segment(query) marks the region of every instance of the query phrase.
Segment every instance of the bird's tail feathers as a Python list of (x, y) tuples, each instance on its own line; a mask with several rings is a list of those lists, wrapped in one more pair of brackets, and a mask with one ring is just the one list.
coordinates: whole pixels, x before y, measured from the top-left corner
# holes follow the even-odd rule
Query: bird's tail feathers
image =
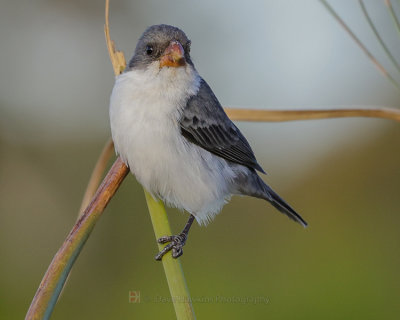
[(291, 219), (299, 223), (304, 227), (307, 227), (307, 222), (288, 204), (275, 192), (267, 185), (264, 182), (265, 193), (266, 197), (264, 198), (268, 201), (277, 209), (281, 212), (285, 214)]
[(249, 184), (247, 184), (246, 192), (241, 193), (246, 194), (252, 196), (264, 199), (271, 203), (275, 208), (286, 215), (291, 219), (299, 223), (304, 227), (307, 227), (307, 222), (284, 200), (275, 192), (255, 173), (254, 174), (246, 177)]

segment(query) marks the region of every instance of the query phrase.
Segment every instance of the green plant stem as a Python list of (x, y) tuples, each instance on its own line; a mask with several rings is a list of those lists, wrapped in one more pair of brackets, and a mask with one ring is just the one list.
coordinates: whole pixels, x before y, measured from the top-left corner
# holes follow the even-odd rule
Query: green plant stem
[(62, 289), (69, 273), (76, 259), (81, 251), (93, 228), (110, 200), (128, 173), (129, 170), (119, 157), (115, 162), (98, 189), (93, 199), (82, 215), (78, 220), (62, 245), (54, 257), (46, 272), (34, 297), (26, 316), (26, 320), (36, 320), (49, 319)]
[(400, 71), (400, 67), (393, 55), (391, 53), (389, 49), (384, 42), (378, 31), (375, 26), (370, 16), (369, 15), (363, 0), (359, 0), (359, 3), (361, 7), (363, 13), (369, 25), (378, 41), (385, 52), (388, 58), (389, 58), (396, 68), (399, 73)]
[[(172, 258), (171, 250), (163, 256), (162, 262), (167, 280), (176, 315), (178, 320), (196, 319), (193, 308), (189, 292), (180, 262), (179, 258), (177, 259)], [(157, 201), (145, 190), (145, 195), (156, 239), (166, 235), (172, 235), (171, 229), (169, 224), (164, 206), (161, 201)], [(159, 251), (163, 248), (163, 245), (158, 244)]]

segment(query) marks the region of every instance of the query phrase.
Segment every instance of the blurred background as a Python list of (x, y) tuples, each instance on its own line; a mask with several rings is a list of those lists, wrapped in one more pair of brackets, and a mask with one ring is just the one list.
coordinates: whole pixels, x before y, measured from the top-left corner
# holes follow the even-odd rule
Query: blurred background
[[(208, 227), (193, 226), (182, 262), (198, 319), (346, 319), (396, 319), (400, 311), (400, 236), (399, 231), (400, 216), (400, 124), (390, 120), (372, 119), (334, 119), (275, 123), (237, 123), (250, 142), (260, 162), (269, 174), (266, 179), (309, 223), (307, 230), (290, 221), (263, 201), (249, 198), (234, 198)], [(108, 103), (114, 80), (103, 35), (104, 3), (97, 1), (60, 0), (12, 1), (1, 0), (0, 25), (0, 311), (0, 319), (22, 319), (47, 267), (73, 225), (93, 166), (109, 134)], [(183, 29), (192, 41), (192, 56), (198, 71), (208, 82), (223, 105), (233, 107), (296, 109), (366, 106), (400, 107), (400, 91), (384, 78), (327, 10), (317, 0), (247, 1), (154, 1), (112, 0), (110, 8), (111, 36), (128, 58), (132, 55), (137, 39), (147, 26), (160, 23), (172, 24)], [(53, 314), (54, 319), (174, 319), (173, 304), (164, 301), (170, 296), (162, 266), (153, 259), (157, 248), (142, 190), (133, 176), (129, 176), (105, 211), (75, 265), (66, 288)], [(330, 0), (333, 7), (398, 82), (400, 77), (380, 47), (368, 25), (357, 1)], [(400, 60), (400, 40), (384, 1), (365, 0), (365, 4), (375, 24), (396, 59)], [(180, 232), (188, 216), (170, 208), (168, 212), (174, 232)], [(129, 291), (140, 292), (141, 303), (129, 303)], [(400, 16), (400, 2), (392, 1), (396, 15)]]

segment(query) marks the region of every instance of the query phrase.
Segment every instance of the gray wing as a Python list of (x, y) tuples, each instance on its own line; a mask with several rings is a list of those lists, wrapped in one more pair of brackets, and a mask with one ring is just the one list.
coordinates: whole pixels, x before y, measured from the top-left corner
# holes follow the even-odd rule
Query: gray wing
[(211, 89), (205, 81), (201, 79), (200, 85), (198, 93), (189, 99), (181, 117), (180, 124), (182, 135), (188, 140), (214, 154), (232, 162), (240, 164), (259, 171), (265, 173), (261, 166), (258, 164), (254, 154), (249, 144), (240, 131), (227, 116)]

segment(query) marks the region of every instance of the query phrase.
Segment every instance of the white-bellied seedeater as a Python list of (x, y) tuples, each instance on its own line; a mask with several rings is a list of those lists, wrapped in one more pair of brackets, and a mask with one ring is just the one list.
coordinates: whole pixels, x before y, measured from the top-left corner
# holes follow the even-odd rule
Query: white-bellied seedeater
[(142, 185), (156, 198), (162, 199), (167, 205), (188, 211), (190, 217), (183, 231), (178, 235), (166, 236), (159, 239), (159, 243), (168, 243), (155, 259), (161, 260), (164, 254), (171, 249), (174, 259), (183, 254), (182, 248), (186, 241), (189, 229), (195, 219), (202, 225), (206, 224), (217, 214), (232, 195), (245, 195), (265, 199), (281, 212), (304, 226), (307, 225), (300, 215), (267, 185), (259, 176), (257, 172), (265, 173), (257, 161), (249, 144), (243, 135), (228, 117), (211, 89), (197, 72), (190, 57), (190, 41), (182, 30), (168, 25), (156, 25), (148, 28), (139, 39), (133, 56), (123, 73), (117, 77), (110, 100), (110, 116), (112, 136), (116, 151)]

